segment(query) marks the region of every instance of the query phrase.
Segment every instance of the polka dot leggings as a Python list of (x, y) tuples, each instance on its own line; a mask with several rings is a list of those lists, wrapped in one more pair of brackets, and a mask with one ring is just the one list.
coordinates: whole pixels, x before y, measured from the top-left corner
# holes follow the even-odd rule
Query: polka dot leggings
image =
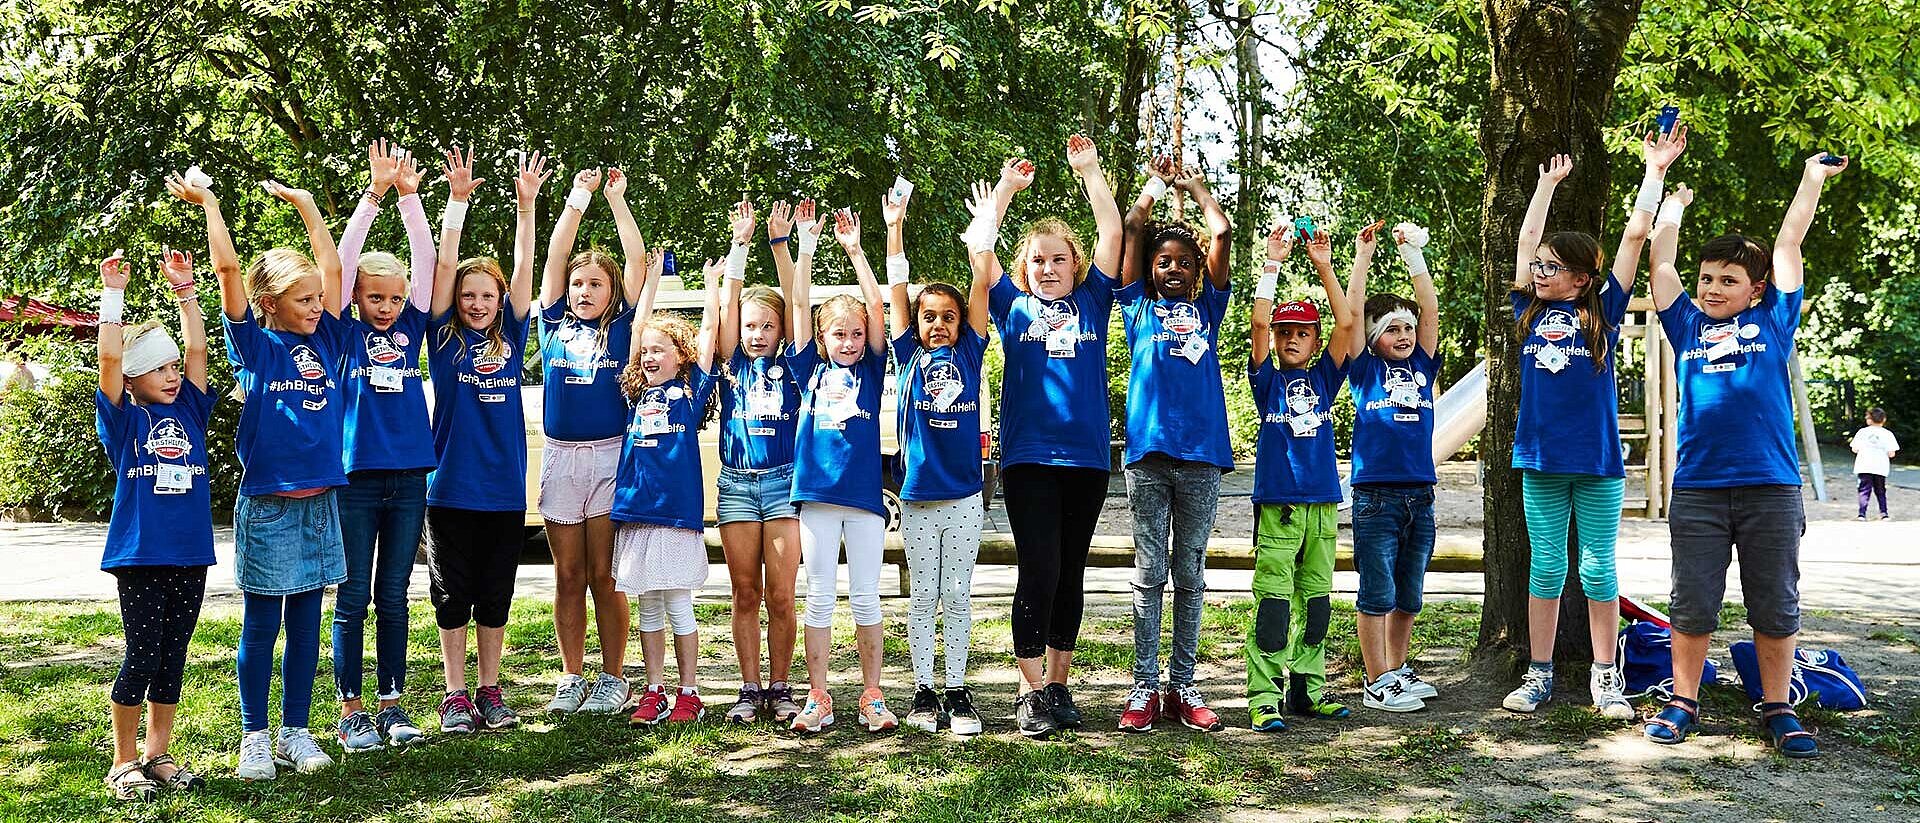
[(901, 529), (908, 565), (911, 595), (908, 613), (908, 640), (917, 685), (932, 687), (935, 664), (935, 620), (942, 622), (946, 668), (946, 688), (965, 686), (971, 631), (970, 590), (981, 537), (983, 512), (980, 494), (959, 500), (932, 502), (904, 502)]
[(206, 567), (135, 566), (110, 569), (118, 581), (118, 592), (126, 644), (125, 655), (111, 692), (112, 702), (125, 706), (139, 706), (144, 703), (177, 704), (180, 698), (183, 671), (190, 641), (197, 623), (205, 589)]

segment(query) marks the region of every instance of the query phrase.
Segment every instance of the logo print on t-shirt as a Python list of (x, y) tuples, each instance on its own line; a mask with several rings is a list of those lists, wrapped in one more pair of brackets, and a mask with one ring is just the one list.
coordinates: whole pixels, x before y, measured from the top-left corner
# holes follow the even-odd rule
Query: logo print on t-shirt
[(376, 365), (388, 366), (402, 359), (405, 354), (385, 335), (376, 335), (366, 336), (366, 349), (369, 360)]
[(1160, 318), (1162, 324), (1168, 331), (1178, 335), (1186, 335), (1203, 331), (1206, 323), (1193, 303), (1182, 301), (1154, 304), (1153, 310), (1156, 316)]
[(1709, 346), (1734, 338), (1739, 334), (1739, 326), (1737, 322), (1730, 321), (1719, 323), (1709, 323), (1704, 325), (1700, 333), (1700, 340)]
[(1573, 314), (1558, 308), (1545, 311), (1534, 328), (1535, 334), (1550, 342), (1557, 343), (1571, 338), (1578, 333), (1578, 327)]
[(321, 360), (317, 356), (310, 347), (304, 344), (298, 344), (289, 351), (296, 370), (302, 378), (310, 380), (317, 380), (325, 376), (326, 372)]
[(143, 446), (144, 450), (157, 457), (167, 460), (180, 460), (192, 451), (192, 444), (185, 431), (178, 421), (172, 418), (163, 418), (152, 427)]
[(668, 433), (670, 422), (670, 395), (667, 388), (656, 386), (646, 388), (636, 408), (637, 435), (642, 438)]
[(823, 406), (852, 402), (858, 390), (858, 380), (851, 369), (841, 368), (828, 368), (821, 371), (816, 378), (816, 392)]
[(600, 342), (598, 331), (570, 319), (559, 328), (558, 337), (570, 357), (585, 360), (594, 358), (599, 354)]
[(1312, 386), (1306, 379), (1296, 378), (1288, 382), (1286, 389), (1286, 401), (1288, 410), (1293, 414), (1298, 415), (1310, 413), (1316, 410), (1320, 402), (1320, 397)]
[(961, 395), (965, 387), (961, 371), (949, 360), (940, 360), (932, 363), (923, 373), (922, 383), (924, 391), (933, 401), (934, 410), (938, 412), (946, 412)]
[(483, 340), (470, 346), (470, 351), (473, 361), (473, 370), (480, 375), (491, 375), (501, 370), (508, 362), (512, 354), (511, 345), (502, 343), (500, 352), (494, 354), (490, 341)]
[(1032, 298), (1041, 305), (1027, 332), (1035, 338), (1043, 338), (1050, 332), (1080, 326), (1077, 305), (1071, 298), (1051, 301), (1044, 300), (1036, 296)]

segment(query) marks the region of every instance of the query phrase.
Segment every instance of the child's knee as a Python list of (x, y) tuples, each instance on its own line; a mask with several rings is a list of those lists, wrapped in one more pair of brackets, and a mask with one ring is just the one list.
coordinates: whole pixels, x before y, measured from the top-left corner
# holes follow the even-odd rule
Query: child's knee
[(867, 626), (879, 624), (882, 619), (882, 613), (880, 601), (877, 591), (860, 591), (850, 593), (849, 600), (854, 621), (857, 626)]
[(1330, 597), (1322, 594), (1307, 601), (1307, 611), (1302, 640), (1305, 645), (1310, 646), (1317, 645), (1324, 641), (1330, 624)]
[(1261, 597), (1256, 608), (1254, 631), (1256, 645), (1263, 652), (1272, 653), (1286, 649), (1290, 633), (1290, 601), (1283, 597)]

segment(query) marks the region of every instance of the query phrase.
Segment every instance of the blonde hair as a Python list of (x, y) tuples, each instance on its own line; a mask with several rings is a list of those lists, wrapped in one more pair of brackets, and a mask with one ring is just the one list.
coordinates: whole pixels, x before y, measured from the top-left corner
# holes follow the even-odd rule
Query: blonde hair
[[(371, 252), (362, 255), (359, 259), (357, 269), (359, 275), (364, 276), (407, 278), (409, 273), (396, 256), (386, 252)], [(356, 284), (362, 281), (357, 279)]]
[(815, 336), (824, 346), (824, 334), (831, 323), (845, 319), (852, 319), (861, 329), (866, 327), (868, 307), (858, 298), (849, 294), (842, 294), (831, 297), (822, 303), (816, 311)]
[(251, 262), (245, 273), (245, 285), (256, 316), (264, 317), (272, 314), (266, 310), (266, 299), (277, 300), (307, 276), (320, 276), (318, 266), (305, 254), (288, 248), (275, 248), (262, 253)]
[[(504, 355), (508, 353), (504, 332), (505, 317), (511, 310), (508, 282), (497, 261), (492, 257), (481, 256), (464, 259), (458, 264), (454, 276), (454, 288), (456, 303), (460, 283), (471, 273), (491, 277), (499, 290), (500, 306), (492, 323), (485, 331), (488, 341), (487, 353), (491, 355)], [(442, 348), (460, 338), (459, 331), (463, 326), (456, 317), (442, 327), (436, 346)], [(465, 346), (454, 353), (454, 362), (458, 362), (466, 356)]]
[[(584, 323), (591, 322), (596, 332), (596, 352), (605, 353), (609, 339), (611, 326), (616, 316), (624, 312), (626, 308), (626, 298), (623, 284), (619, 276), (621, 268), (616, 258), (600, 249), (589, 249), (569, 257), (566, 271), (568, 281), (575, 271), (590, 266), (597, 266), (608, 276), (612, 296), (607, 306), (594, 321), (580, 321)], [(568, 315), (572, 316), (572, 308), (569, 302)]]
[(778, 290), (764, 285), (757, 285), (747, 288), (741, 295), (741, 304), (755, 303), (774, 313), (780, 322), (782, 331), (781, 338), (785, 337), (787, 317), (787, 302)]
[(1031, 292), (1027, 275), (1030, 253), (1030, 245), (1039, 237), (1050, 236), (1059, 238), (1069, 246), (1075, 262), (1074, 287), (1078, 287), (1088, 275), (1089, 260), (1080, 236), (1069, 224), (1057, 218), (1047, 217), (1030, 224), (1016, 247), (1013, 270), (1009, 273), (1017, 287), (1024, 291)]
[[(675, 376), (679, 379), (688, 378), (697, 358), (697, 329), (687, 320), (674, 313), (653, 314), (637, 333), (642, 334), (649, 330), (656, 331), (668, 337), (680, 359), (680, 367)], [(631, 359), (620, 375), (619, 382), (623, 392), (629, 403), (638, 399), (646, 386), (645, 376), (638, 357)]]

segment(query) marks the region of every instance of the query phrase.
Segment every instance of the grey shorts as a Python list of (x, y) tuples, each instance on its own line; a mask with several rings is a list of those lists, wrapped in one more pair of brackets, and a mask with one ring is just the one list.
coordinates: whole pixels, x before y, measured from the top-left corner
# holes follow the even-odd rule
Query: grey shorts
[(1762, 485), (1713, 489), (1673, 489), (1669, 515), (1672, 562), (1671, 619), (1676, 630), (1689, 634), (1709, 634), (1718, 628), (1718, 614), (1724, 599), (1727, 571), (1737, 546), (1741, 587), (1748, 623), (1757, 634), (1781, 638), (1797, 633), (1800, 626), (1798, 554), (1805, 527), (1805, 513), (1799, 486)]
[(718, 487), (715, 516), (719, 525), (740, 522), (762, 522), (783, 518), (798, 518), (798, 510), (791, 502), (793, 464), (764, 470), (747, 470), (722, 467), (717, 483)]

